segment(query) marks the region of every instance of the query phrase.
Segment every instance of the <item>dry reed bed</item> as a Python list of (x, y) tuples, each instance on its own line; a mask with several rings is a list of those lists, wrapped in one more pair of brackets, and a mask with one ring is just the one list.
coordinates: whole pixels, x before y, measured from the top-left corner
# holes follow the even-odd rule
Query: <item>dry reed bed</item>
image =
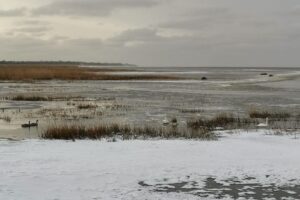
[(52, 97), (42, 96), (38, 96), (32, 95), (34, 96), (16, 95), (18, 96), (9, 97), (5, 98), (8, 100), (19, 101), (52, 101), (53, 99)]
[(249, 113), (250, 118), (270, 118), (284, 120), (289, 118), (292, 117), (290, 113), (283, 111), (271, 111), (263, 110), (259, 110), (253, 109), (255, 110), (250, 110)]
[[(138, 127), (134, 126), (118, 124), (98, 124), (93, 126), (75, 125), (62, 124), (49, 126), (42, 135), (42, 138), (47, 139), (76, 140), (74, 139), (99, 139), (109, 137), (119, 136), (124, 139), (149, 138), (167, 138), (208, 139), (212, 139), (216, 138), (215, 130), (219, 127), (225, 130), (242, 129), (251, 129), (256, 128), (259, 121), (258, 119), (236, 117), (232, 114), (222, 113), (210, 118), (201, 118), (188, 121), (186, 127), (179, 128), (176, 126), (155, 126), (143, 125)], [(275, 130), (296, 130), (299, 128), (296, 119), (293, 121), (285, 121), (272, 119), (268, 128)], [(177, 118), (171, 119), (172, 123), (177, 123)]]
[(232, 114), (224, 113), (220, 113), (222, 114), (218, 114), (212, 118), (208, 119), (204, 118), (202, 118), (191, 120), (187, 122), (187, 126), (195, 129), (200, 128), (202, 128), (210, 130), (214, 130), (220, 127), (224, 129), (231, 129), (248, 128), (252, 127), (259, 122), (255, 119), (244, 118), (236, 117)]
[(77, 108), (80, 109), (96, 109), (97, 107), (97, 105), (93, 104), (81, 104), (77, 105)]
[(69, 125), (63, 124), (61, 125), (53, 125), (48, 127), (44, 132), (41, 137), (45, 139), (67, 140), (84, 139), (93, 139), (93, 140), (112, 137), (119, 136), (123, 139), (134, 139), (163, 138), (167, 139), (172, 138), (188, 138), (207, 139), (211, 139), (215, 138), (215, 134), (205, 129), (197, 130), (190, 130), (186, 129), (184, 130), (180, 130), (175, 127), (155, 127), (146, 125), (138, 127), (134, 126), (117, 124), (100, 124), (93, 126), (89, 127), (82, 125)]
[(216, 130), (219, 128), (226, 130), (239, 129), (258, 129), (257, 125), (261, 122), (265, 122), (265, 118), (269, 117), (269, 124), (266, 126), (268, 129), (284, 131), (297, 130), (300, 128), (299, 123), (299, 119), (296, 117), (291, 116), (293, 115), (288, 115), (284, 112), (269, 112), (264, 115), (259, 115), (251, 116), (251, 114), (249, 118), (243, 118), (237, 117), (232, 114), (224, 113), (218, 114), (211, 118), (200, 118), (187, 121), (187, 126), (191, 128), (196, 129), (200, 128), (202, 129), (206, 129), (210, 131)]
[[(167, 79), (173, 80), (178, 78), (170, 76), (150, 75), (122, 75), (108, 74), (112, 71), (116, 71), (116, 69), (100, 69), (96, 68), (80, 67), (71, 65), (37, 64), (31, 64), (33, 65), (25, 64), (2, 64), (0, 67), (0, 80), (17, 81), (43, 80), (163, 80)], [(123, 71), (121, 68), (119, 71)]]
[(72, 101), (93, 101), (80, 96), (44, 96), (36, 94), (29, 94), (31, 95), (25, 94), (18, 94), (20, 95), (12, 96), (7, 96), (0, 99), (1, 100), (21, 101)]

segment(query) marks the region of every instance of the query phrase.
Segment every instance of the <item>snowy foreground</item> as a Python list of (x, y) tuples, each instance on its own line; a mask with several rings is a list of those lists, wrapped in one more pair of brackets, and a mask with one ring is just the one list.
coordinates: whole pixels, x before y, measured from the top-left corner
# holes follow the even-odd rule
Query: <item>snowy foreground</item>
[(113, 142), (101, 141), (56, 141), (34, 140), (14, 141), (0, 140), (0, 199), (7, 200), (60, 200), (119, 199), (212, 199), (218, 198), (225, 199), (231, 199), (239, 197), (257, 199), (268, 196), (277, 199), (295, 199), (300, 198), (300, 139), (295, 139), (293, 135), (285, 136), (268, 135), (264, 131), (239, 134), (226, 135), (217, 141), (174, 140), (122, 141)]

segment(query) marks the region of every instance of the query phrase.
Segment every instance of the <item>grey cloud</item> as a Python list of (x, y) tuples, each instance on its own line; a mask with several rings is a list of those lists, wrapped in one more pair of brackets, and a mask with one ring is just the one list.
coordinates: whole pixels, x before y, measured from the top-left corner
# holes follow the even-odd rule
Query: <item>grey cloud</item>
[(18, 8), (16, 9), (4, 10), (0, 10), (0, 17), (12, 17), (21, 16), (25, 15), (26, 9), (24, 8)]
[(11, 29), (9, 32), (9, 33), (14, 34), (26, 34), (38, 36), (41, 36), (45, 34), (51, 30), (50, 23), (48, 22), (36, 20), (22, 20), (24, 21), (19, 21), (15, 22), (15, 28)]
[(18, 36), (2, 37), (0, 35), (0, 54), (3, 59), (12, 60), (72, 60), (101, 61), (102, 49), (102, 41), (96, 38), (86, 39), (70, 39), (65, 37), (61, 37), (57, 36), (47, 40), (21, 35), (16, 35)]
[[(0, 37), (1, 48), (0, 50), (1, 54), (5, 55), (9, 53), (7, 52), (13, 53), (19, 52), (18, 53), (28, 50), (29, 51), (41, 48), (44, 48), (47, 44), (47, 42), (39, 39), (31, 38), (33, 37), (21, 36), (12, 36), (8, 37)], [(19, 55), (15, 55), (13, 56), (17, 56)]]
[[(220, 66), (229, 65), (249, 65), (253, 66), (258, 65), (266, 65), (273, 55), (280, 56), (283, 50), (288, 51), (291, 42), (285, 32), (279, 32), (272, 34), (267, 30), (263, 30), (259, 33), (248, 32), (247, 29), (243, 34), (228, 32), (224, 33), (201, 35), (202, 34), (182, 36), (164, 37), (158, 34), (157, 29), (138, 29), (134, 30), (128, 30), (112, 38), (108, 41), (104, 41), (104, 50), (103, 55), (108, 58), (118, 57), (118, 60), (136, 63), (146, 63), (149, 65), (195, 65), (196, 62), (200, 65), (215, 65)], [(293, 58), (293, 53), (290, 56), (286, 56), (284, 60), (273, 58), (272, 63), (276, 63), (277, 66)], [(137, 45), (128, 46), (124, 44), (132, 42), (141, 42)], [(293, 44), (295, 49), (300, 42), (298, 38)], [(113, 56), (108, 52), (114, 52)]]
[[(148, 49), (149, 47), (156, 48), (157, 51), (163, 51), (163, 50), (167, 51), (177, 49), (186, 49), (184, 50), (192, 49), (194, 50), (204, 48), (206, 49), (211, 48), (230, 45), (233, 45), (244, 42), (245, 38), (241, 37), (233, 39), (225, 39), (217, 35), (202, 36), (198, 35), (181, 36), (177, 36), (167, 37), (159, 35), (157, 29), (149, 29), (145, 28), (143, 29), (133, 29), (125, 31), (118, 35), (104, 42), (105, 45), (117, 48), (124, 48), (129, 49), (144, 48)], [(247, 41), (250, 43), (251, 39), (247, 37)], [(138, 44), (136, 45), (126, 45), (128, 44)]]
[(81, 38), (77, 39), (69, 39), (64, 41), (65, 45), (74, 47), (78, 48), (93, 49), (101, 48), (103, 45), (103, 41), (101, 39), (97, 38)]
[[(264, 66), (271, 66), (269, 65), (277, 66), (284, 65), (285, 62), (295, 66), (300, 60), (295, 55), (294, 51), (284, 56), (282, 54), (292, 48), (295, 50), (299, 48), (299, 40), (292, 43), (290, 41), (274, 43), (251, 43), (250, 40), (246, 43), (243, 38), (238, 39), (240, 44), (238, 45), (236, 40), (232, 40), (228, 39), (224, 41), (220, 40), (216, 41), (210, 40), (208, 41), (200, 37), (187, 37), (183, 38), (170, 38), (164, 42), (150, 43), (144, 45), (129, 47), (131, 48), (115, 48), (115, 52), (114, 57), (118, 57), (118, 60), (127, 61), (134, 63), (147, 63), (147, 65), (166, 65), (187, 66), (191, 65), (206, 66)], [(113, 58), (110, 54), (106, 57)]]
[(133, 29), (125, 31), (118, 35), (106, 41), (106, 44), (119, 46), (126, 45), (126, 43), (147, 43), (151, 42), (151, 43), (159, 41), (161, 41), (163, 38), (159, 36), (158, 37), (157, 30), (144, 28), (145, 29)]
[(181, 14), (180, 16), (176, 16), (175, 20), (168, 21), (160, 24), (159, 26), (163, 28), (185, 29), (192, 30), (201, 29), (212, 25), (218, 23), (226, 23), (232, 21), (234, 21), (235, 18), (233, 14), (229, 9), (220, 7), (207, 7), (205, 8), (200, 8), (187, 13)]
[(60, 0), (38, 8), (33, 10), (32, 13), (36, 15), (54, 15), (87, 16), (104, 16), (109, 14), (112, 10), (120, 8), (124, 8), (145, 7), (152, 6), (157, 4), (157, 0), (112, 0), (106, 1), (108, 0), (87, 0), (83, 1), (79, 0)]
[(295, 6), (295, 7), (284, 13), (285, 14), (296, 17), (299, 16), (300, 16), (300, 6)]
[(15, 22), (15, 23), (17, 26), (28, 25), (32, 26), (39, 25), (43, 25), (43, 26), (51, 24), (49, 22), (40, 20), (34, 20), (30, 19), (28, 20), (23, 20)]
[(171, 21), (163, 23), (160, 25), (158, 25), (162, 28), (178, 29), (189, 30), (197, 30), (205, 28), (211, 25), (217, 21), (211, 19), (211, 18), (202, 19), (198, 18), (192, 18), (190, 19), (182, 19), (175, 21)]
[(48, 31), (51, 29), (48, 27), (20, 27), (22, 28), (18, 28), (11, 30), (15, 32), (31, 33), (39, 33)]
[[(217, 65), (221, 66), (228, 65), (268, 65), (270, 60), (277, 65), (281, 65), (288, 62), (292, 65), (300, 62), (299, 56), (295, 56), (295, 53), (286, 54), (283, 58), (281, 53), (287, 51), (292, 48), (298, 53), (300, 40), (292, 41), (277, 40), (281, 42), (264, 42), (267, 36), (261, 38), (260, 42), (249, 33), (248, 37), (242, 36), (236, 38), (212, 36), (210, 37), (195, 36), (177, 37), (165, 37), (159, 36), (156, 30), (148, 29), (138, 29), (124, 32), (117, 37), (112, 38), (108, 41), (103, 41), (97, 38), (84, 38), (72, 39), (58, 36), (48, 40), (44, 40), (31, 37), (21, 36), (0, 38), (0, 53), (4, 59), (21, 60), (72, 60), (124, 62), (133, 63), (147, 63), (147, 65), (179, 65), (183, 66), (199, 64), (200, 65)], [(137, 41), (135, 40), (148, 41), (141, 45), (129, 46), (125, 46), (126, 41)], [(114, 46), (109, 44), (113, 41), (117, 41)]]
[[(124, 62), (147, 65), (259, 65), (280, 65), (285, 63), (290, 66), (300, 64), (300, 58), (297, 54), (300, 50), (300, 32), (299, 19), (300, 13), (297, 0), (269, 0), (252, 0), (240, 2), (240, 0), (190, 0), (186, 1), (178, 0), (48, 0), (40, 3), (41, 7), (28, 3), (28, 10), (17, 12), (19, 10), (0, 11), (0, 16), (15, 16), (26, 13), (24, 18), (3, 19), (4, 27), (0, 34), (0, 54), (4, 59), (45, 60), (51, 59), (58, 60), (62, 59), (74, 60)], [(104, 25), (98, 24), (99, 19), (94, 17), (108, 15), (113, 12), (114, 16), (100, 18)], [(129, 8), (145, 8), (149, 6), (154, 6), (147, 10), (139, 11)], [(72, 30), (65, 30), (64, 23), (71, 23), (67, 26)], [(116, 13), (120, 9), (126, 9), (126, 12)], [(4, 35), (8, 30), (13, 32), (8, 34)], [(81, 15), (86, 18), (78, 20)], [(26, 15), (32, 11), (34, 15)], [(123, 32), (117, 32), (125, 29), (129, 29)], [(110, 39), (98, 39), (102, 37)], [(80, 23), (84, 23), (82, 27)]]
[(183, 14), (176, 19), (159, 24), (159, 27), (163, 28), (172, 29), (180, 29), (190, 31), (205, 30), (213, 27), (217, 27), (222, 28), (220, 27), (236, 26), (238, 30), (242, 27), (253, 28), (264, 28), (276, 25), (276, 21), (267, 19), (257, 18), (257, 17), (236, 12), (234, 10), (223, 7), (208, 7), (206, 8), (201, 8), (192, 12)]
[(257, 33), (246, 30), (242, 31), (241, 30), (235, 31), (237, 30), (229, 31), (225, 30), (222, 32), (218, 31), (214, 33), (207, 31), (207, 34), (197, 34), (177, 36), (172, 36), (168, 37), (160, 35), (158, 29), (140, 28), (142, 29), (131, 29), (123, 32), (116, 36), (111, 38), (105, 42), (106, 45), (117, 46), (117, 47), (124, 46), (131, 46), (125, 44), (135, 44), (142, 45), (146, 48), (150, 45), (156, 45), (162, 47), (170, 48), (171, 49), (176, 46), (187, 49), (190, 48), (217, 48), (221, 46), (234, 46), (257, 45), (261, 45), (274, 42), (275, 41), (283, 41), (288, 39), (286, 34), (278, 31), (275, 33), (267, 29), (260, 29), (260, 32)]

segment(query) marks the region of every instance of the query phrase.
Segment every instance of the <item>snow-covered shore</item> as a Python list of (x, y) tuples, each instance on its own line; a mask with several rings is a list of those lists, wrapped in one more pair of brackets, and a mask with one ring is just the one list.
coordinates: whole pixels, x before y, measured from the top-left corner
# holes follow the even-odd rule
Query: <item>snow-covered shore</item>
[[(11, 200), (47, 200), (59, 199), (63, 200), (92, 199), (200, 199), (192, 191), (182, 192), (157, 192), (155, 187), (164, 184), (172, 183), (189, 182), (198, 183), (187, 187), (198, 187), (200, 191), (206, 177), (213, 177), (219, 181), (233, 178), (250, 182), (254, 180), (263, 185), (275, 184), (280, 186), (289, 184), (300, 185), (300, 162), (299, 158), (300, 146), (300, 139), (295, 139), (293, 135), (283, 136), (269, 135), (264, 131), (227, 135), (226, 134), (220, 139), (216, 141), (176, 140), (140, 140), (109, 142), (105, 141), (78, 141), (74, 142), (66, 141), (27, 140), (18, 141), (0, 140), (0, 199)], [(215, 199), (212, 195), (207, 199)]]

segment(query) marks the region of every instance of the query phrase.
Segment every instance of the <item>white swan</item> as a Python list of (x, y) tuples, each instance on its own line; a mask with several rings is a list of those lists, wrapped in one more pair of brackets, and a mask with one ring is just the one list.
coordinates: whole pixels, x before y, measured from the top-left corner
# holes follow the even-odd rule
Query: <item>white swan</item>
[(268, 121), (269, 121), (267, 117), (266, 119), (266, 123), (260, 123), (256, 126), (259, 127), (268, 127)]
[(165, 117), (162, 122), (163, 122), (163, 125), (168, 125), (170, 123), (168, 119)]

